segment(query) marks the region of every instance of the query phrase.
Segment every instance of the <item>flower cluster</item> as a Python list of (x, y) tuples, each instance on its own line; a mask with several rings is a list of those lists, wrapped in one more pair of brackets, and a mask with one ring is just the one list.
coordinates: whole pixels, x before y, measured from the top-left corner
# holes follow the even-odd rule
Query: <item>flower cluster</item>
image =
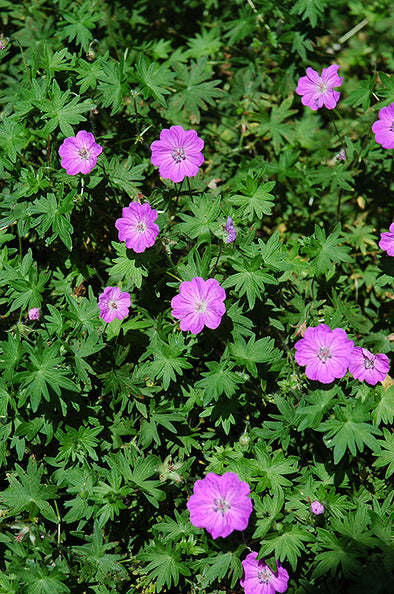
[(34, 320), (38, 320), (40, 317), (40, 309), (36, 307), (29, 309), (28, 314), (28, 316), (29, 320), (33, 321)]
[(322, 383), (329, 383), (345, 376), (348, 370), (356, 379), (363, 380), (372, 385), (384, 380), (389, 370), (389, 358), (383, 354), (374, 355), (369, 351), (360, 347), (355, 347), (353, 342), (347, 336), (346, 332), (340, 328), (332, 330), (325, 324), (321, 324), (316, 327), (307, 328), (303, 338), (295, 344), (296, 353), (295, 358), (298, 364), (306, 367), (305, 372), (307, 377), (312, 380), (316, 380)]
[[(250, 516), (253, 510), (253, 506), (250, 496), (250, 488), (247, 482), (241, 481), (236, 473), (227, 472), (222, 475), (218, 475), (214, 473), (208, 473), (204, 479), (197, 480), (194, 485), (193, 492), (187, 503), (187, 507), (190, 513), (190, 520), (193, 525), (199, 528), (205, 528), (211, 535), (214, 540), (220, 537), (224, 538), (228, 536), (235, 530), (241, 531), (247, 528)], [(244, 575), (240, 582), (246, 594), (275, 594), (275, 592), (286, 592), (289, 579), (288, 572), (277, 561), (277, 572), (272, 571), (264, 560), (257, 560), (257, 552), (251, 552), (242, 563)]]

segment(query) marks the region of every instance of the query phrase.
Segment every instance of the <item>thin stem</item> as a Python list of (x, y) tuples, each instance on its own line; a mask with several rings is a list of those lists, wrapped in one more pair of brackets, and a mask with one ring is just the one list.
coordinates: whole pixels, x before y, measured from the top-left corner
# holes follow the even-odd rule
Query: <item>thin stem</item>
[(23, 49), (20, 43), (18, 41), (18, 44), (20, 48), (22, 56), (22, 57), (26, 71), (31, 87), (32, 85), (32, 81), (28, 68), (26, 60), (24, 54)]

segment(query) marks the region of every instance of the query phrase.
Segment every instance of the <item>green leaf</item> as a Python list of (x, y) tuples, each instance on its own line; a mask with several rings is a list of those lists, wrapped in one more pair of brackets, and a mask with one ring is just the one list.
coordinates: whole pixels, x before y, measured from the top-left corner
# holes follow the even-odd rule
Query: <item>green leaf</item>
[(269, 534), (265, 535), (264, 540), (260, 547), (258, 558), (269, 557), (273, 552), (275, 559), (282, 561), (288, 560), (295, 572), (297, 565), (297, 560), (306, 549), (305, 544), (314, 540), (313, 537), (300, 527), (296, 526), (292, 526), (288, 529), (278, 533)]
[(187, 360), (187, 358), (182, 356), (186, 348), (183, 335), (168, 335), (168, 344), (156, 337), (150, 344), (147, 351), (147, 355), (152, 355), (153, 359), (146, 364), (144, 368), (147, 375), (156, 379), (162, 379), (164, 389), (168, 390), (171, 381), (173, 382), (177, 381), (177, 375), (183, 375), (183, 369), (189, 369), (193, 367)]
[(231, 260), (234, 269), (239, 272), (228, 277), (222, 284), (223, 288), (234, 287), (236, 293), (240, 297), (246, 294), (250, 310), (253, 309), (257, 298), (261, 299), (265, 289), (265, 283), (276, 285), (278, 282), (274, 277), (266, 273), (261, 270), (262, 256), (259, 254), (251, 260), (245, 258), (242, 262)]
[(369, 410), (370, 406), (369, 402), (352, 401), (343, 406), (334, 406), (335, 419), (330, 419), (322, 423), (316, 430), (323, 432), (327, 432), (324, 439), (326, 446), (330, 448), (334, 447), (334, 463), (338, 464), (348, 449), (353, 456), (357, 456), (357, 451), (364, 452), (364, 445), (375, 451), (380, 451), (379, 441), (374, 436), (381, 435), (381, 431), (370, 423), (370, 414)]
[(273, 105), (270, 114), (264, 113), (257, 114), (256, 119), (261, 122), (258, 128), (258, 133), (264, 137), (264, 140), (271, 138), (275, 152), (279, 152), (285, 141), (291, 142), (294, 137), (294, 123), (287, 120), (292, 115), (298, 111), (296, 110), (291, 110), (290, 107), (294, 101), (292, 96), (284, 100), (279, 106)]
[(282, 355), (279, 349), (274, 349), (274, 340), (269, 337), (265, 337), (256, 341), (255, 340), (255, 334), (249, 339), (248, 343), (241, 337), (234, 343), (230, 344), (230, 353), (235, 359), (237, 364), (244, 365), (254, 378), (258, 376), (256, 364), (257, 363), (276, 361)]
[(187, 576), (192, 574), (186, 563), (181, 561), (180, 553), (169, 543), (157, 543), (147, 547), (144, 551), (138, 554), (137, 558), (142, 561), (149, 562), (145, 569), (148, 574), (149, 584), (155, 582), (155, 591), (158, 593), (163, 591), (163, 587), (171, 588), (172, 584), (176, 587), (178, 584), (180, 575)]
[(394, 386), (390, 386), (386, 391), (383, 386), (379, 386), (376, 390), (377, 396), (379, 400), (372, 413), (372, 417), (376, 425), (380, 425), (382, 421), (388, 425), (392, 425), (394, 417)]
[(352, 262), (352, 258), (349, 254), (350, 248), (342, 245), (342, 241), (339, 239), (341, 232), (341, 224), (338, 223), (332, 233), (327, 238), (325, 230), (316, 223), (314, 233), (309, 242), (304, 248), (305, 253), (311, 258), (311, 263), (314, 267), (317, 274), (319, 275), (329, 271), (332, 269), (333, 264), (344, 262)]
[(373, 454), (378, 457), (372, 465), (378, 468), (383, 468), (387, 466), (386, 470), (385, 479), (387, 480), (394, 472), (394, 433), (390, 433), (386, 428), (383, 428), (384, 440), (379, 440), (378, 443), (382, 450), (383, 451), (378, 451)]
[(229, 200), (235, 206), (239, 207), (238, 216), (247, 218), (250, 222), (256, 217), (260, 221), (264, 214), (270, 216), (274, 202), (270, 200), (275, 198), (270, 192), (275, 185), (275, 182), (270, 182), (262, 183), (248, 175), (237, 188), (241, 193), (231, 196)]
[(80, 101), (80, 95), (74, 96), (69, 102), (68, 99), (73, 93), (68, 90), (61, 90), (57, 81), (53, 78), (51, 87), (48, 92), (48, 99), (36, 100), (31, 101), (43, 114), (43, 118), (49, 120), (42, 130), (42, 134), (46, 135), (52, 132), (59, 126), (63, 134), (67, 137), (74, 136), (74, 131), (72, 126), (78, 124), (82, 121), (86, 121), (86, 117), (81, 114), (91, 111), (95, 106), (90, 100)]
[(49, 246), (58, 236), (68, 250), (72, 251), (72, 240), (71, 235), (73, 232), (73, 227), (70, 222), (70, 214), (74, 207), (74, 198), (76, 194), (75, 189), (64, 197), (62, 187), (59, 193), (59, 203), (54, 193), (49, 193), (45, 196), (36, 199), (29, 209), (29, 214), (33, 215), (37, 214), (41, 215), (34, 219), (33, 226), (37, 228), (39, 236), (42, 238), (51, 226), (53, 233), (51, 237), (47, 238), (46, 242)]
[(137, 288), (141, 288), (143, 277), (148, 277), (148, 270), (143, 266), (137, 266), (136, 259), (136, 255), (133, 251), (126, 248), (125, 242), (112, 242), (112, 245), (115, 250), (117, 257), (112, 259), (112, 264), (108, 267), (106, 271), (109, 276), (108, 282), (109, 286), (121, 283), (126, 277), (128, 282), (133, 282)]
[(28, 371), (23, 371), (18, 374), (18, 380), (22, 380), (21, 385), (21, 389), (27, 389), (29, 394), (33, 412), (36, 412), (40, 403), (42, 396), (50, 402), (50, 388), (60, 397), (62, 393), (62, 388), (70, 391), (79, 392), (79, 387), (68, 376), (68, 372), (60, 367), (63, 362), (63, 357), (59, 355), (60, 343), (57, 341), (50, 345), (43, 342), (40, 336), (35, 348), (26, 343), (25, 348), (29, 356)]
[(270, 455), (262, 445), (258, 445), (255, 449), (255, 460), (250, 460), (249, 465), (253, 473), (258, 479), (258, 483), (256, 488), (256, 492), (260, 492), (267, 488), (273, 493), (282, 491), (282, 487), (291, 486), (292, 482), (283, 475), (294, 474), (297, 472), (297, 457), (293, 456), (285, 456), (284, 452), (280, 450), (275, 451), (271, 457)]
[(300, 17), (304, 20), (308, 19), (312, 27), (316, 27), (318, 21), (320, 21), (323, 15), (325, 10), (330, 4), (327, 0), (297, 0), (291, 10), (291, 14), (297, 14), (302, 16)]
[(88, 0), (81, 5), (73, 6), (73, 12), (63, 12), (62, 15), (64, 19), (68, 24), (61, 22), (59, 28), (63, 39), (67, 37), (69, 42), (73, 41), (75, 39), (77, 44), (80, 44), (85, 51), (88, 51), (89, 43), (93, 38), (93, 33), (90, 31), (95, 27), (95, 23), (101, 19), (102, 17), (100, 10), (98, 10), (96, 5), (89, 0)]
[(30, 457), (26, 471), (17, 464), (15, 465), (16, 473), (10, 474), (8, 478), (10, 485), (1, 495), (1, 499), (6, 506), (10, 509), (10, 514), (17, 515), (24, 511), (28, 511), (35, 514), (41, 514), (48, 520), (55, 523), (59, 521), (54, 511), (47, 501), (56, 497), (57, 486), (42, 485), (41, 481), (43, 473), (43, 467), (38, 466), (34, 460)]
[(138, 83), (141, 87), (144, 98), (145, 99), (152, 97), (158, 101), (163, 107), (167, 107), (167, 102), (164, 96), (169, 94), (173, 91), (172, 84), (175, 74), (169, 71), (166, 66), (160, 66), (152, 62), (150, 64), (143, 54), (140, 55), (137, 61), (136, 71), (132, 78), (134, 82)]
[(234, 363), (224, 360), (220, 362), (207, 362), (206, 365), (210, 372), (202, 372), (203, 379), (196, 382), (195, 387), (204, 389), (204, 396), (203, 405), (205, 406), (214, 400), (216, 401), (223, 392), (230, 399), (235, 393), (239, 384), (243, 383), (244, 380), (236, 373), (232, 371)]
[(204, 241), (209, 242), (211, 235), (217, 224), (217, 220), (219, 216), (221, 208), (221, 197), (219, 196), (214, 199), (209, 195), (204, 194), (195, 202), (189, 202), (188, 207), (193, 213), (191, 216), (180, 212), (180, 216), (184, 222), (180, 223), (176, 226), (176, 230), (181, 234), (189, 236), (191, 240), (198, 238), (200, 244)]
[(215, 87), (222, 83), (219, 79), (207, 81), (211, 76), (212, 69), (207, 67), (207, 55), (196, 62), (192, 62), (189, 68), (185, 65), (178, 63), (174, 67), (177, 77), (176, 83), (177, 91), (169, 101), (169, 106), (175, 113), (182, 112), (183, 117), (189, 119), (193, 125), (200, 122), (200, 110), (204, 111), (208, 109), (208, 105), (215, 106), (215, 99), (224, 96), (224, 91)]

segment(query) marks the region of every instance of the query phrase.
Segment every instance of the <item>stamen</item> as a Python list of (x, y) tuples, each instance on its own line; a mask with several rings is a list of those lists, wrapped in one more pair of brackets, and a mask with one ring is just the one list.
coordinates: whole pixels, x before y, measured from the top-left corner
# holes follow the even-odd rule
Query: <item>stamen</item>
[(260, 583), (267, 584), (271, 581), (272, 574), (271, 570), (267, 567), (258, 572), (257, 576), (259, 580)]
[(85, 148), (87, 147), (82, 147), (78, 152), (79, 155), (82, 159), (87, 160), (90, 158), (90, 152)]
[(225, 501), (225, 497), (224, 496), (219, 499), (215, 498), (214, 500), (214, 504), (215, 504), (213, 508), (214, 511), (219, 513), (223, 516), (227, 513), (231, 506), (228, 502)]
[(175, 162), (178, 163), (186, 159), (186, 155), (183, 147), (177, 147), (179, 148), (174, 148), (171, 153), (171, 155)]
[(330, 349), (327, 347), (321, 347), (319, 350), (318, 355), (319, 359), (324, 363), (326, 363), (328, 359), (330, 359), (332, 355)]

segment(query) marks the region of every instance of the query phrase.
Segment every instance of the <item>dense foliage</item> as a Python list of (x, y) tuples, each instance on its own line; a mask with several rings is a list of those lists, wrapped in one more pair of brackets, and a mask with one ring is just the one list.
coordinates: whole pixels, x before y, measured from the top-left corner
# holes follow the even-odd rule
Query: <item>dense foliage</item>
[[(0, 369), (0, 592), (11, 593), (241, 593), (242, 562), (254, 550), (275, 570), (278, 561), (290, 574), (288, 593), (386, 593), (394, 589), (393, 566), (394, 382), (389, 375), (374, 386), (348, 375), (329, 384), (309, 380), (296, 361), (294, 346), (308, 328), (321, 324), (344, 329), (354, 344), (393, 357), (393, 258), (379, 248), (380, 233), (387, 232), (394, 218), (393, 191), (394, 152), (376, 143), (371, 127), (381, 108), (394, 102), (393, 3), (387, 0), (369, 2), (334, 0), (197, 0), (177, 1), (36, 0), (32, 2), (0, 1)], [(210, 473), (232, 472), (249, 485), (254, 508), (246, 530), (213, 540), (207, 531), (192, 525), (187, 505), (196, 480)], [(170, 308), (182, 281), (214, 278), (226, 292), (226, 312), (216, 330), (182, 331)], [(195, 130), (204, 142), (204, 162), (198, 174), (177, 184), (161, 177), (151, 162), (151, 144), (173, 125)], [(152, 247), (139, 254), (120, 241), (115, 223), (130, 202), (148, 202), (158, 213), (159, 234)], [(318, 71), (337, 63), (343, 80), (337, 108), (312, 111), (296, 93), (297, 82), (309, 66)], [(59, 146), (82, 129), (93, 134), (103, 150), (90, 174), (69, 175), (61, 164)], [(98, 298), (107, 287), (119, 287), (132, 297), (129, 316), (106, 324), (99, 316)], [(227, 244), (226, 221), (231, 216), (237, 233), (236, 240)], [(310, 504), (316, 500), (324, 506), (323, 514), (313, 515)], [(40, 308), (39, 320), (27, 317), (31, 308)]]

